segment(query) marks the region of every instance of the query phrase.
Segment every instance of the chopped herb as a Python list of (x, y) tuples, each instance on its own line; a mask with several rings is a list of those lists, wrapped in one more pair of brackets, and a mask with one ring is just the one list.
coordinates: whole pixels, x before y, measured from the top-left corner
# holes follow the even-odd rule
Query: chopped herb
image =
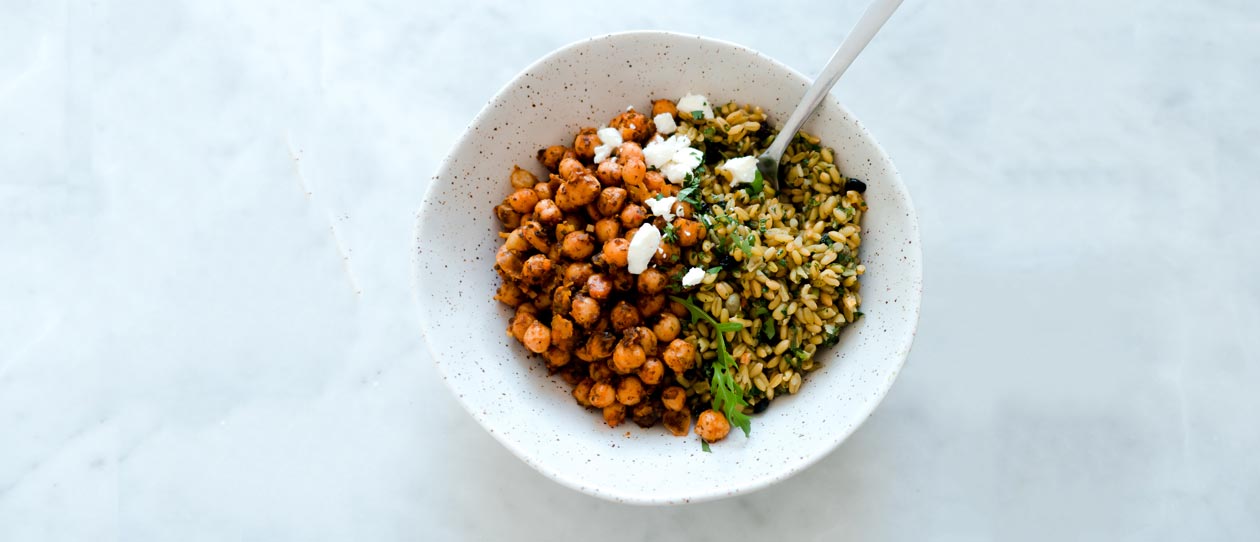
[(719, 273), (722, 269), (722, 267), (718, 266), (709, 267), (706, 271), (707, 274), (715, 274)]
[(710, 137), (714, 135), (715, 131), (713, 127), (709, 126), (711, 127), (707, 127), (703, 130), (703, 134), (707, 137)]
[(703, 319), (715, 327), (718, 359), (711, 365), (713, 372), (710, 383), (712, 399), (711, 404), (713, 409), (722, 412), (731, 424), (741, 428), (748, 438), (751, 430), (750, 418), (741, 410), (748, 405), (743, 391), (734, 378), (736, 362), (727, 350), (723, 333), (742, 330), (743, 326), (738, 322), (730, 322), (720, 323), (710, 315), (690, 301), (676, 296), (670, 296), (670, 299), (684, 305), (690, 313), (692, 325)]
[(659, 193), (658, 193), (654, 195), (652, 199), (656, 200), (660, 200), (664, 198), (663, 194)]
[(746, 190), (749, 195), (753, 197), (761, 196), (764, 188), (764, 180), (761, 172), (757, 169), (753, 181)]
[(774, 340), (777, 331), (777, 327), (772, 319), (769, 318), (763, 321), (763, 322), (761, 331), (766, 340)]
[(704, 115), (703, 116), (703, 111), (692, 111), (691, 113), (693, 120), (699, 120), (703, 119)]
[(702, 439), (701, 438), (702, 450), (704, 452), (709, 453), (713, 452), (711, 450), (708, 442)]
[(678, 239), (674, 224), (667, 224), (664, 229), (662, 233), (662, 239), (667, 242), (673, 243), (677, 243)]
[(742, 237), (736, 233), (731, 236), (732, 239), (736, 247), (740, 249), (745, 255), (746, 257), (750, 258), (753, 256), (752, 252), (751, 243), (754, 238), (753, 234), (750, 233), (746, 238)]

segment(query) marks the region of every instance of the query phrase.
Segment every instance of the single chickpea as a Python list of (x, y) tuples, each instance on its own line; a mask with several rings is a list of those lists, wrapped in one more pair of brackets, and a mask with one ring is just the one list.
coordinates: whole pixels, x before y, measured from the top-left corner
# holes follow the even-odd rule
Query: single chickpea
[(624, 183), (629, 184), (639, 184), (643, 183), (647, 172), (646, 165), (643, 160), (636, 158), (628, 158), (622, 168), (622, 178)]
[(643, 384), (654, 385), (659, 384), (664, 374), (665, 366), (659, 359), (649, 357), (636, 373)]
[(561, 349), (554, 346), (548, 349), (544, 354), (548, 367), (552, 369), (556, 369), (564, 366), (568, 364), (571, 358), (571, 353), (567, 350)]
[(678, 113), (675, 103), (673, 101), (666, 99), (660, 99), (652, 101), (652, 116), (654, 117), (663, 113), (668, 114), (676, 118)]
[(530, 172), (521, 168), (517, 165), (514, 165), (510, 175), (510, 179), (511, 185), (515, 188), (532, 188), (537, 182), (537, 177)]
[(651, 118), (635, 110), (629, 110), (619, 114), (609, 121), (609, 126), (619, 130), (623, 140), (628, 141), (646, 142), (649, 136), (655, 132), (655, 126)]
[(517, 212), (507, 203), (503, 203), (494, 208), (495, 215), (505, 229), (510, 230), (517, 228), (520, 224), (521, 220), (521, 214)]
[(660, 420), (660, 408), (651, 401), (642, 401), (633, 407), (629, 408), (632, 420), (638, 425), (644, 428), (652, 427)]
[(616, 160), (609, 159), (602, 162), (597, 166), (595, 174), (599, 181), (605, 186), (618, 186), (622, 184), (622, 176), (621, 167)]
[(646, 355), (642, 346), (634, 342), (629, 342), (623, 339), (622, 341), (618, 342), (612, 356), (612, 367), (618, 374), (627, 374), (636, 370), (644, 364), (646, 360)]
[(650, 295), (658, 293), (662, 291), (668, 286), (669, 278), (665, 273), (656, 268), (650, 268), (643, 271), (639, 276), (637, 280), (638, 291), (642, 293)]
[(527, 295), (516, 283), (509, 281), (504, 281), (500, 286), (494, 298), (495, 299), (511, 307), (516, 307), (528, 301)]
[(624, 188), (618, 187), (607, 187), (602, 190), (597, 201), (597, 208), (600, 214), (607, 217), (615, 216), (621, 211), (627, 200), (628, 194)]
[(635, 376), (625, 376), (618, 384), (616, 392), (617, 401), (622, 404), (628, 406), (636, 405), (641, 401), (645, 391), (644, 387), (640, 379)]
[(623, 238), (617, 238), (607, 242), (603, 246), (602, 253), (605, 260), (609, 265), (620, 267), (626, 267), (628, 264), (628, 251), (630, 242)]
[(632, 141), (626, 141), (618, 148), (618, 164), (623, 165), (628, 161), (632, 159), (636, 159), (640, 161), (645, 161), (642, 147), (639, 143)]
[(591, 275), (585, 282), (588, 295), (593, 298), (599, 300), (606, 300), (611, 296), (614, 287), (612, 282), (607, 275), (597, 273)]
[(548, 200), (552, 199), (554, 194), (553, 185), (549, 182), (539, 182), (532, 187), (532, 188), (541, 200)]
[(686, 435), (690, 432), (691, 418), (690, 411), (685, 409), (680, 411), (666, 410), (662, 416), (662, 423), (673, 435), (681, 437)]
[(625, 421), (626, 409), (625, 405), (618, 403), (613, 403), (603, 408), (603, 416), (606, 423), (609, 427), (616, 427)]
[(731, 428), (730, 424), (724, 415), (716, 411), (709, 409), (701, 413), (698, 418), (696, 423), (695, 432), (707, 442), (712, 443), (725, 438), (729, 433)]
[(642, 317), (651, 317), (660, 313), (665, 307), (668, 301), (664, 293), (660, 293), (652, 295), (641, 295), (637, 301), (636, 305)]
[(693, 367), (695, 363), (696, 353), (696, 347), (692, 344), (684, 340), (676, 338), (669, 343), (662, 355), (663, 362), (677, 373), (681, 373)]
[(622, 225), (626, 228), (636, 228), (643, 224), (649, 217), (644, 207), (634, 203), (628, 203), (622, 210), (619, 216)]
[(544, 224), (550, 225), (554, 226), (563, 220), (563, 213), (552, 199), (541, 199), (535, 206), (533, 211), (535, 219)]
[(530, 188), (520, 188), (507, 197), (506, 202), (517, 212), (523, 214), (532, 212), (539, 199), (537, 193)]
[(551, 339), (554, 346), (566, 351), (570, 351), (576, 338), (576, 331), (573, 322), (567, 318), (559, 314), (553, 314), (551, 322)]
[(615, 389), (609, 384), (605, 382), (596, 382), (591, 388), (588, 398), (588, 402), (593, 406), (599, 408), (603, 408), (615, 402)]
[(563, 255), (571, 259), (578, 260), (584, 259), (590, 256), (595, 250), (595, 240), (593, 236), (583, 231), (574, 231), (564, 236), (562, 243), (562, 251)]
[(705, 238), (706, 231), (701, 221), (683, 218), (675, 218), (673, 222), (676, 236), (678, 240), (678, 245), (682, 247), (689, 247), (694, 246), (700, 242)]
[(547, 326), (535, 320), (526, 330), (522, 341), (526, 348), (535, 353), (542, 353), (547, 351), (551, 344), (551, 332)]
[(615, 331), (623, 331), (629, 328), (637, 326), (641, 321), (639, 313), (635, 307), (625, 300), (621, 300), (616, 303), (610, 313), (610, 320)]
[(605, 218), (598, 220), (595, 224), (595, 230), (596, 238), (602, 243), (607, 243), (611, 240), (618, 237), (621, 231), (621, 225), (618, 218)]
[(594, 127), (586, 127), (581, 129), (575, 138), (574, 145), (574, 149), (579, 158), (589, 161), (593, 159), (595, 151), (595, 147), (599, 146), (601, 142)]
[(575, 322), (584, 327), (589, 327), (599, 320), (600, 312), (599, 302), (583, 294), (577, 294), (572, 301), (570, 310), (570, 314)]
[(519, 278), (524, 265), (524, 261), (520, 254), (507, 248), (506, 246), (501, 246), (496, 253), (496, 267), (506, 276), (512, 278)]
[(686, 395), (683, 387), (675, 385), (664, 388), (661, 394), (661, 400), (667, 410), (674, 411), (681, 411), (685, 406)]
[(528, 284), (535, 285), (540, 285), (549, 280), (552, 274), (553, 262), (544, 255), (540, 254), (535, 254), (529, 258), (524, 262), (521, 274), (522, 280)]
[(681, 330), (681, 324), (679, 319), (675, 315), (668, 313), (664, 313), (659, 316), (657, 322), (652, 328), (658, 340), (667, 343), (672, 341), (677, 338)]
[(560, 163), (558, 170), (560, 179), (566, 182), (578, 178), (579, 176), (588, 173), (585, 167), (580, 161), (575, 158), (565, 158)]
[(565, 270), (564, 276), (566, 281), (570, 284), (575, 285), (585, 284), (588, 278), (594, 273), (594, 269), (591, 264), (583, 262), (577, 262), (569, 265)]
[(595, 383), (593, 379), (589, 378), (585, 378), (574, 387), (572, 394), (577, 403), (582, 406), (587, 407), (591, 406), (590, 404), (589, 397), (591, 390)]

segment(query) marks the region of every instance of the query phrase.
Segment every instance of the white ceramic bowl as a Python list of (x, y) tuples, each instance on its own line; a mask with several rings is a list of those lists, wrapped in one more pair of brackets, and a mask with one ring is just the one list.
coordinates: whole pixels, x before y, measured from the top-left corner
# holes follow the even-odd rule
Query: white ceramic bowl
[(507, 84), (480, 112), (440, 166), (429, 187), (419, 215), (415, 263), (417, 298), (426, 342), (448, 386), (477, 421), (523, 461), (562, 484), (599, 497), (628, 503), (671, 504), (715, 499), (761, 488), (796, 474), (832, 451), (870, 415), (889, 389), (910, 350), (918, 320), (922, 276), (918, 229), (910, 198), (887, 155), (851, 113), (830, 96), (804, 128), (835, 149), (842, 174), (867, 180), (869, 211), (863, 218), (864, 240), (860, 255), (867, 268), (862, 287), (864, 317), (844, 331), (840, 343), (819, 356), (825, 368), (810, 374), (798, 395), (776, 399), (767, 411), (753, 417), (751, 439), (736, 430), (705, 454), (696, 437), (674, 438), (659, 426), (645, 430), (630, 422), (616, 428), (607, 427), (598, 413), (577, 407), (565, 382), (548, 375), (542, 363), (504, 333), (511, 310), (491, 299), (500, 281), (492, 269), (499, 240), (492, 210), (511, 190), (507, 175), (514, 163), (544, 176), (534, 154), (543, 146), (569, 144), (580, 127), (601, 125), (629, 105), (648, 112), (651, 98), (677, 99), (686, 93), (702, 93), (718, 104), (728, 100), (761, 105), (776, 125), (786, 118), (809, 82), (801, 73), (745, 47), (701, 37), (659, 32), (632, 32), (599, 37), (566, 46), (537, 61)]

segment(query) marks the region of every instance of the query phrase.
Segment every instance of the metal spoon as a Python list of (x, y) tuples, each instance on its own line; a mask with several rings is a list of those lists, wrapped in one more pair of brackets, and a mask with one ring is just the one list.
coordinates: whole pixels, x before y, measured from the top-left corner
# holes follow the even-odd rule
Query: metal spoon
[(874, 0), (833, 55), (813, 84), (808, 88), (797, 107), (781, 127), (777, 137), (765, 152), (758, 157), (757, 167), (763, 178), (777, 191), (779, 187), (778, 178), (779, 163), (785, 151), (797, 132), (842, 75), (902, 2), (902, 0)]

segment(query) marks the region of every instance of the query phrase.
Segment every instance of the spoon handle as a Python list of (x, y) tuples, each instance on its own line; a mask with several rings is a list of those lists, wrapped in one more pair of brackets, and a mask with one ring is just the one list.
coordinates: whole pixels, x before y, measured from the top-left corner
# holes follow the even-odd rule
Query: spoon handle
[(780, 128), (779, 135), (767, 150), (766, 154), (775, 158), (776, 162), (781, 157), (796, 133), (847, 69), (899, 6), (903, 0), (874, 0), (869, 6), (828, 62), (814, 82), (807, 90), (796, 108)]

